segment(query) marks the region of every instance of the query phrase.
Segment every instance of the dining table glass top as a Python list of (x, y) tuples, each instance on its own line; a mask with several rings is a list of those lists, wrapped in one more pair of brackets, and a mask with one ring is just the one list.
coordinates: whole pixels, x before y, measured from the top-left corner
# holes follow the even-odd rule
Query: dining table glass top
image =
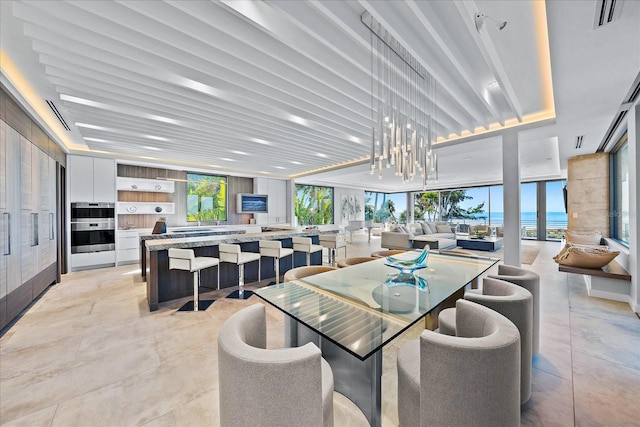
[[(416, 280), (398, 280), (399, 270), (388, 265), (385, 258), (351, 266), (259, 289), (253, 292), (264, 300), (362, 360), (367, 358), (423, 317), (449, 297), (482, 274), (500, 260), (496, 258), (447, 254), (431, 252), (427, 260), (426, 267), (415, 270)], [(415, 257), (420, 252), (412, 251), (402, 255), (407, 258)]]

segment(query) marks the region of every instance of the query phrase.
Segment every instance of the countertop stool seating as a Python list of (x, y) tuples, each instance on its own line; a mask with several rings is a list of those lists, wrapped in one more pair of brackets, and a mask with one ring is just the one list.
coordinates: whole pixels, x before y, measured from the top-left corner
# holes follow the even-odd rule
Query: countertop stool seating
[(333, 427), (333, 402), (334, 382), (331, 367), (322, 357), (319, 348), (310, 342), (300, 347), (266, 350), (267, 340), (265, 306), (261, 304), (254, 304), (239, 311), (228, 318), (221, 327), (218, 342), (218, 358), (220, 425), (226, 427), (282, 426), (283, 427), (314, 426)]
[(266, 257), (270, 257), (274, 258), (275, 282), (277, 284), (279, 284), (280, 275), (279, 268), (279, 260), (284, 257), (291, 256), (291, 265), (293, 269), (293, 256), (294, 250), (291, 248), (282, 248), (282, 244), (281, 241), (275, 240), (259, 240), (259, 247), (260, 255)]
[(297, 251), (306, 253), (306, 265), (309, 266), (311, 265), (310, 260), (311, 253), (322, 252), (324, 246), (320, 245), (316, 245), (312, 243), (312, 239), (309, 237), (293, 237), (292, 239), (294, 252)]
[(342, 234), (337, 233), (335, 234), (321, 234), (319, 237), (319, 241), (321, 245), (329, 250), (328, 256), (329, 260), (329, 264), (332, 266), (336, 266), (336, 256), (338, 249), (343, 248), (345, 259), (347, 256), (347, 246), (345, 236)]
[(380, 250), (382, 251), (378, 251), (371, 253), (371, 257), (376, 258), (383, 258), (400, 254), (407, 252), (409, 250)]
[[(520, 286), (501, 280), (489, 278), (484, 278), (482, 286), (482, 293), (465, 293), (464, 299), (483, 305), (501, 314), (507, 318), (518, 328), (521, 339), (521, 363), (520, 392), (521, 404), (527, 403), (531, 396), (532, 354), (532, 327), (533, 313), (532, 296), (530, 292)], [(457, 316), (455, 307), (441, 311), (439, 318), (439, 333), (447, 335), (456, 335), (457, 329)]]
[(338, 268), (343, 268), (359, 264), (366, 262), (373, 261), (378, 259), (380, 258), (368, 257), (354, 257), (350, 258), (346, 258), (341, 260), (337, 263)]
[(244, 291), (244, 266), (246, 263), (258, 261), (259, 267), (258, 272), (258, 276), (260, 276), (260, 263), (261, 257), (259, 253), (247, 252), (242, 252), (239, 244), (219, 244), (219, 250), (220, 262), (232, 263), (238, 265), (239, 271), (238, 290), (231, 293), (227, 298), (242, 299), (247, 299), (252, 295), (252, 291)]
[(533, 323), (532, 346), (532, 354), (536, 355), (539, 351), (540, 308), (540, 276), (534, 272), (518, 267), (506, 265), (498, 265), (498, 275), (488, 275), (487, 277), (503, 280), (516, 284), (528, 290), (533, 295)]
[(205, 310), (215, 301), (209, 300), (199, 301), (200, 271), (207, 268), (218, 266), (217, 271), (217, 290), (220, 286), (219, 265), (219, 259), (212, 257), (196, 257), (193, 249), (189, 249), (169, 248), (168, 254), (169, 256), (169, 269), (187, 270), (193, 273), (194, 298), (193, 303), (189, 302), (182, 307), (179, 311), (185, 311), (191, 309), (191, 304), (193, 304), (193, 311), (199, 311), (200, 308)]
[(399, 352), (397, 360), (398, 378), (398, 410), (400, 427), (435, 426), (470, 426), (487, 427), (520, 425), (520, 338), (518, 330), (507, 318), (488, 308), (466, 300), (458, 300), (455, 308), (456, 326), (456, 336), (450, 336), (424, 329), (419, 339), (413, 340), (404, 345)]

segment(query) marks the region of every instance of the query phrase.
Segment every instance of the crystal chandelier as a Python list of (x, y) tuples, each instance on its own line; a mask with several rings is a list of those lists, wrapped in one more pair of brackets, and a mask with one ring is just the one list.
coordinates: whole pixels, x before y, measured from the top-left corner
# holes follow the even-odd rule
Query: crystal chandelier
[(401, 177), (404, 182), (412, 181), (419, 171), (422, 181), (422, 186), (425, 191), (427, 184), (438, 180), (438, 163), (433, 144), (437, 137), (436, 120), (436, 81), (414, 57), (378, 22), (366, 11), (361, 16), (362, 22), (370, 29), (371, 61), (371, 102), (372, 126), (370, 171), (372, 175), (377, 172), (379, 180), (383, 175), (383, 169), (393, 168), (396, 175)]

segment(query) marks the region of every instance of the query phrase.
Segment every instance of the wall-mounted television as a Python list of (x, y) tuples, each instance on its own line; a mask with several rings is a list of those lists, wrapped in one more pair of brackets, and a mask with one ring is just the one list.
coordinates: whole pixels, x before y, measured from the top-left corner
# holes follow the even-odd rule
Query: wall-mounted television
[(266, 195), (251, 194), (239, 193), (237, 195), (236, 206), (236, 210), (238, 214), (249, 213), (268, 213), (268, 196)]

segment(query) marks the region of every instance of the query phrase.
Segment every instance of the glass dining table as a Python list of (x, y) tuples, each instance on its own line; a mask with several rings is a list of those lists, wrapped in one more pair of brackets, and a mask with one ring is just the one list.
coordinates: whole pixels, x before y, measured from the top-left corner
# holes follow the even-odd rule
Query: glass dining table
[[(372, 426), (381, 426), (381, 400), (382, 348), (416, 323), (455, 297), (459, 297), (465, 286), (484, 273), (500, 260), (496, 258), (430, 252), (425, 267), (415, 271), (415, 281), (397, 280), (399, 270), (389, 265), (385, 258), (258, 289), (255, 294), (285, 314), (285, 346), (298, 346), (312, 341), (321, 349), (323, 356), (333, 369), (335, 390), (352, 400), (363, 412)], [(414, 258), (419, 253), (412, 251), (398, 257)]]

